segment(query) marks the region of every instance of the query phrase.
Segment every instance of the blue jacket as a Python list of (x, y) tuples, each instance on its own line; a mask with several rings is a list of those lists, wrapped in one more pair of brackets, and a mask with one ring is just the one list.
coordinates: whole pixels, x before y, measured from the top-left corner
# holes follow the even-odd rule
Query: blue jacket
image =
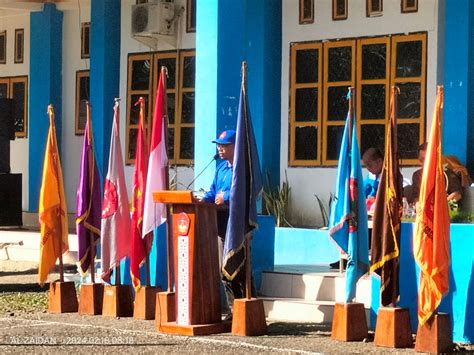
[(231, 185), (232, 183), (232, 179), (233, 167), (227, 161), (223, 161), (222, 163), (218, 165), (215, 174), (214, 179), (209, 191), (205, 194), (203, 200), (207, 202), (214, 203), (217, 194), (223, 191), (224, 193), (224, 201), (227, 205), (229, 202)]

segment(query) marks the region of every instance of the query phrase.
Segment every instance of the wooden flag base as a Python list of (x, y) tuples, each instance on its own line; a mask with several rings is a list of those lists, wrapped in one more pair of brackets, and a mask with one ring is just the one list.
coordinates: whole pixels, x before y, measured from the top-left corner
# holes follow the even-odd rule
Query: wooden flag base
[(104, 285), (100, 283), (91, 283), (87, 284), (82, 284), (80, 289), (79, 308), (79, 315), (98, 315), (102, 314), (103, 298), (104, 289)]
[(411, 331), (409, 311), (407, 308), (401, 308), (381, 307), (378, 312), (374, 343), (377, 346), (395, 348), (408, 348), (413, 346), (413, 340)]
[(450, 322), (449, 315), (445, 313), (439, 313), (433, 315), (423, 326), (419, 325), (416, 338), (415, 351), (419, 352), (442, 353), (450, 352), (453, 346), (451, 326)]
[(175, 293), (166, 291), (164, 292), (160, 292), (156, 293), (155, 321), (156, 330), (161, 331), (160, 329), (162, 324), (167, 323), (173, 322), (176, 320), (175, 303)]
[(78, 303), (75, 286), (74, 282), (71, 281), (67, 282), (50, 282), (48, 301), (48, 313), (70, 313), (78, 311)]
[(263, 301), (255, 298), (250, 299), (235, 299), (233, 309), (232, 332), (233, 335), (248, 336), (257, 336), (267, 334), (267, 327), (264, 310)]
[(104, 287), (103, 304), (103, 309), (102, 316), (121, 317), (133, 317), (133, 310), (132, 291), (130, 285), (107, 285)]
[(216, 323), (208, 324), (186, 325), (180, 325), (175, 322), (161, 323), (159, 330), (157, 325), (157, 330), (162, 333), (169, 334), (173, 334), (189, 336), (199, 336), (230, 332), (232, 325), (231, 321), (223, 321)]
[(148, 286), (142, 286), (136, 291), (135, 296), (133, 316), (134, 319), (151, 320), (155, 319), (155, 308), (157, 293), (162, 290), (158, 287)]
[(335, 303), (331, 337), (332, 339), (346, 342), (351, 341), (361, 341), (368, 337), (368, 329), (364, 305), (361, 303), (352, 302), (350, 303)]

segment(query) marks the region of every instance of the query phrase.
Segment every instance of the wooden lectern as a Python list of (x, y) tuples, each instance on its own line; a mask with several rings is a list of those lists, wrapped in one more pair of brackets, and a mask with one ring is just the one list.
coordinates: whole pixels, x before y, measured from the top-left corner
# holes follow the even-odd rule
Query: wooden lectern
[(190, 336), (203, 335), (225, 332), (229, 332), (231, 328), (231, 322), (221, 322), (220, 282), (217, 239), (217, 222), (215, 205), (207, 203), (193, 201), (192, 191), (158, 191), (153, 193), (154, 203), (165, 203), (172, 206), (172, 240), (175, 292), (176, 322), (155, 323), (158, 331), (170, 334), (178, 334)]

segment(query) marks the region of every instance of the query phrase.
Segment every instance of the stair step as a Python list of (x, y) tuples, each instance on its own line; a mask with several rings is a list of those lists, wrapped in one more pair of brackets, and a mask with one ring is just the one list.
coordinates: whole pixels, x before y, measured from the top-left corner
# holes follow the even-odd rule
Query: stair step
[[(328, 270), (321, 272), (300, 272), (266, 271), (262, 273), (262, 282), (259, 294), (267, 297), (280, 298), (300, 299), (308, 301), (320, 301), (341, 302), (345, 302), (345, 274)], [(371, 293), (371, 277), (366, 275), (359, 280), (356, 293), (356, 301), (364, 303), (366, 307), (370, 307)]]
[[(302, 299), (292, 298), (258, 297), (263, 301), (265, 313), (268, 320), (277, 321), (310, 322), (308, 323), (331, 323), (333, 318), (335, 302), (327, 301), (311, 301)], [(365, 306), (367, 322), (369, 322), (370, 316), (370, 307)]]

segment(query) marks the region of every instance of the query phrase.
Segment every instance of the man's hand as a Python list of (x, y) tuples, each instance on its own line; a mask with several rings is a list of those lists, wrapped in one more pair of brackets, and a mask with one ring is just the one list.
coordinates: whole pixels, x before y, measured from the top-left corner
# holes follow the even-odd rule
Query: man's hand
[(224, 204), (224, 192), (221, 192), (217, 194), (215, 198), (215, 203), (216, 205), (220, 205)]
[(459, 193), (461, 192), (456, 191), (452, 193), (447, 196), (447, 200), (449, 201), (453, 200), (451, 201), (458, 202), (460, 199), (461, 201), (462, 195)]

